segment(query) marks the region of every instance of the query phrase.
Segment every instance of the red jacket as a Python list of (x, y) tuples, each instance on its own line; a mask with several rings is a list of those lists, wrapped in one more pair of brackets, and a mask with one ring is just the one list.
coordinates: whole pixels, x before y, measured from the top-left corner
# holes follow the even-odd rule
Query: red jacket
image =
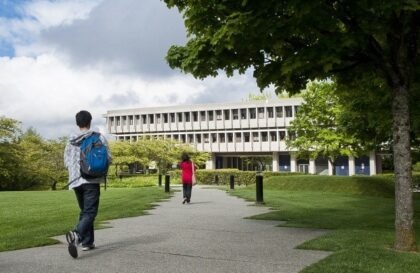
[(187, 161), (183, 161), (179, 163), (179, 166), (181, 170), (181, 179), (183, 184), (192, 184), (193, 167), (195, 171), (195, 169), (196, 169), (192, 162), (189, 160)]

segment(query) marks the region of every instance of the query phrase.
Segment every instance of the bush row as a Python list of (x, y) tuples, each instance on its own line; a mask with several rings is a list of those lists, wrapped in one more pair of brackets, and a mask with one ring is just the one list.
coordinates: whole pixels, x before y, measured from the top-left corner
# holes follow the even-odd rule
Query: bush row
[[(197, 170), (196, 175), (197, 183), (205, 185), (229, 185), (230, 181), (230, 176), (233, 175), (234, 179), (236, 185), (249, 185), (255, 183), (256, 179), (257, 172), (253, 171), (241, 171), (237, 169), (219, 169), (215, 170)], [(295, 175), (303, 175), (299, 173), (263, 172), (258, 174), (262, 175), (266, 178), (274, 176)], [(180, 170), (168, 171), (171, 178), (171, 183), (180, 183)]]

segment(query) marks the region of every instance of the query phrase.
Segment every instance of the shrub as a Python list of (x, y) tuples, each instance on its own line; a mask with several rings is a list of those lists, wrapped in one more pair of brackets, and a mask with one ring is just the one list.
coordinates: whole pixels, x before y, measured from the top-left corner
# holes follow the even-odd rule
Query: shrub
[[(256, 179), (257, 172), (253, 171), (241, 171), (237, 169), (218, 169), (214, 170), (196, 170), (196, 177), (198, 184), (209, 185), (229, 185), (230, 181), (230, 176), (233, 175), (235, 180), (235, 185), (249, 185), (255, 183)], [(292, 173), (270, 172), (262, 172), (261, 174), (266, 178), (274, 176), (282, 176), (299, 175), (303, 175), (298, 173)], [(171, 178), (171, 183), (180, 183), (180, 170), (176, 170), (168, 172)]]

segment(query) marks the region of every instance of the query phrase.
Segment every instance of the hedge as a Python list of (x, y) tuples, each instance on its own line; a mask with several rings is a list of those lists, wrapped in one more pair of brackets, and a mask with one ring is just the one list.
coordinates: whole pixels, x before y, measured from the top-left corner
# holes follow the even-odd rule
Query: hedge
[[(197, 183), (204, 185), (229, 185), (230, 181), (230, 176), (233, 175), (235, 180), (235, 185), (249, 185), (255, 183), (256, 179), (257, 172), (253, 171), (243, 171), (236, 169), (218, 169), (214, 170), (197, 170), (196, 175)], [(302, 175), (302, 173), (271, 172), (262, 172), (261, 174), (266, 178), (274, 176), (295, 175)], [(171, 183), (180, 183), (180, 170), (168, 171), (171, 178)]]

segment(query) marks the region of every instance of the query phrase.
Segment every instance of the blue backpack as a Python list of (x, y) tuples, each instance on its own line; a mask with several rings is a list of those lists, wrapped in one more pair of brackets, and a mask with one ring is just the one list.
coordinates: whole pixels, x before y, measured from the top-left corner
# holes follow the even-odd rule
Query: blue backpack
[(101, 140), (99, 133), (94, 132), (83, 140), (80, 147), (80, 167), (81, 177), (87, 179), (91, 179), (103, 177), (106, 177), (108, 171), (109, 165), (108, 153), (107, 148)]

